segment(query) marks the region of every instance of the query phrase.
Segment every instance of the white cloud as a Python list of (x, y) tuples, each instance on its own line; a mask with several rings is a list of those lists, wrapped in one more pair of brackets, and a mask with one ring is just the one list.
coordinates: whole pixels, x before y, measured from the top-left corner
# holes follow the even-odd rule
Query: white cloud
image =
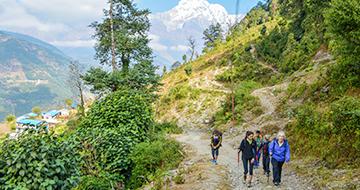
[(103, 7), (105, 8), (107, 1), (103, 0), (20, 0), (0, 0), (0, 26), (1, 30), (6, 30), (30, 35), (45, 41), (51, 42), (55, 45), (70, 47), (88, 47), (94, 44), (93, 40), (90, 39), (93, 34), (93, 30), (87, 26), (93, 22), (101, 20)]
[(94, 40), (74, 40), (72, 41), (54, 41), (50, 43), (54, 45), (56, 46), (65, 47), (93, 47), (95, 45), (96, 41)]
[[(96, 20), (100, 18), (103, 14), (103, 8), (106, 8), (107, 1), (103, 0), (43, 0), (19, 0), (19, 5), (28, 11), (28, 12), (33, 13), (45, 20), (58, 21), (69, 23), (74, 23), (85, 24), (87, 25)], [(89, 23), (83, 23), (87, 21)]]
[(160, 40), (160, 36), (152, 34), (148, 34), (148, 38), (152, 41), (158, 42)]
[(174, 46), (171, 46), (170, 49), (174, 51), (185, 52), (189, 50), (189, 47), (184, 45), (178, 45)]
[(11, 29), (15, 29), (30, 30), (40, 32), (63, 32), (67, 31), (68, 27), (65, 25), (61, 23), (46, 23), (40, 20), (36, 17), (30, 14), (22, 7), (15, 1), (7, 1), (5, 2), (0, 5), (0, 26), (4, 28)]
[(160, 43), (156, 42), (150, 42), (149, 45), (153, 50), (161, 52), (166, 51), (169, 49), (168, 47)]

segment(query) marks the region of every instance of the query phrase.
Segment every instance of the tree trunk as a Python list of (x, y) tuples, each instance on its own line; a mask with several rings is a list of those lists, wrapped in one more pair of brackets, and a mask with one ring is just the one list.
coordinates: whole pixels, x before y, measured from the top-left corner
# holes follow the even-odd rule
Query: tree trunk
[(84, 99), (83, 90), (81, 86), (79, 86), (80, 100), (80, 110), (81, 108), (80, 112), (81, 110), (81, 115), (84, 116), (85, 116), (85, 104)]
[(122, 70), (124, 73), (128, 73), (129, 69), (130, 61), (127, 56), (123, 54), (121, 58), (122, 64)]
[(110, 9), (109, 14), (110, 18), (111, 32), (111, 48), (112, 60), (111, 65), (112, 63), (112, 68), (113, 72), (117, 70), (116, 62), (115, 55), (116, 57), (115, 50), (115, 42), (114, 33), (113, 16), (113, 0), (110, 0)]

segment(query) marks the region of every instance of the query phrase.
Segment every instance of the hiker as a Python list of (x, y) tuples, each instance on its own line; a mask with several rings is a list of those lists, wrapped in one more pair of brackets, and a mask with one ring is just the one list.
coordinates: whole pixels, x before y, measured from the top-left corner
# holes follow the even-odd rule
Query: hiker
[(219, 155), (219, 149), (221, 145), (222, 141), (222, 133), (220, 131), (216, 130), (214, 130), (211, 137), (211, 145), (210, 143), (212, 155), (213, 158), (212, 161), (214, 164), (217, 164), (217, 160)]
[(244, 170), (244, 183), (246, 183), (247, 179), (247, 175), (249, 172), (248, 187), (251, 187), (251, 182), (253, 174), (253, 169), (255, 158), (256, 144), (254, 140), (253, 141), (254, 135), (254, 133), (250, 131), (247, 131), (246, 134), (245, 138), (242, 140), (240, 145), (238, 154), (240, 154), (241, 151), (242, 153), (242, 159)]
[(269, 149), (269, 153), (271, 158), (271, 162), (273, 169), (273, 182), (275, 186), (276, 186), (280, 185), (281, 181), (281, 177), (282, 167), (284, 163), (285, 162), (289, 162), (290, 160), (290, 148), (284, 132), (283, 131), (279, 131), (276, 138), (270, 143)]
[(262, 145), (262, 150), (263, 160), (262, 159), (264, 174), (265, 175), (268, 177), (269, 177), (270, 170), (269, 166), (270, 168), (270, 159), (269, 150), (270, 138), (270, 134), (269, 136), (268, 134), (264, 136), (264, 139)]
[(255, 135), (254, 139), (256, 143), (256, 153), (255, 158), (254, 167), (256, 170), (259, 166), (259, 161), (261, 156), (261, 152), (262, 140), (263, 142), (262, 138), (261, 133), (258, 129), (255, 133)]

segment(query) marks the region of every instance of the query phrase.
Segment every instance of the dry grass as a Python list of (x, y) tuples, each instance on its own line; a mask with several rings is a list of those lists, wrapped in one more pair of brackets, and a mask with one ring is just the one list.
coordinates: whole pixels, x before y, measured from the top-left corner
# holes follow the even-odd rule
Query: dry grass
[(8, 124), (4, 123), (0, 123), (0, 137), (2, 137), (10, 133), (11, 132), (11, 128)]

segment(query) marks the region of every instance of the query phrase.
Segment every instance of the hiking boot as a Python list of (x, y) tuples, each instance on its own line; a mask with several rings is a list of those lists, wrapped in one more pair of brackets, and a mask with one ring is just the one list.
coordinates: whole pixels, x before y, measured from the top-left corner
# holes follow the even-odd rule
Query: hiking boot
[(247, 187), (251, 187), (252, 176), (249, 176), (249, 179)]
[(275, 186), (279, 186), (279, 182), (274, 182), (274, 184)]
[(247, 186), (249, 189), (251, 186), (251, 182), (249, 182)]

